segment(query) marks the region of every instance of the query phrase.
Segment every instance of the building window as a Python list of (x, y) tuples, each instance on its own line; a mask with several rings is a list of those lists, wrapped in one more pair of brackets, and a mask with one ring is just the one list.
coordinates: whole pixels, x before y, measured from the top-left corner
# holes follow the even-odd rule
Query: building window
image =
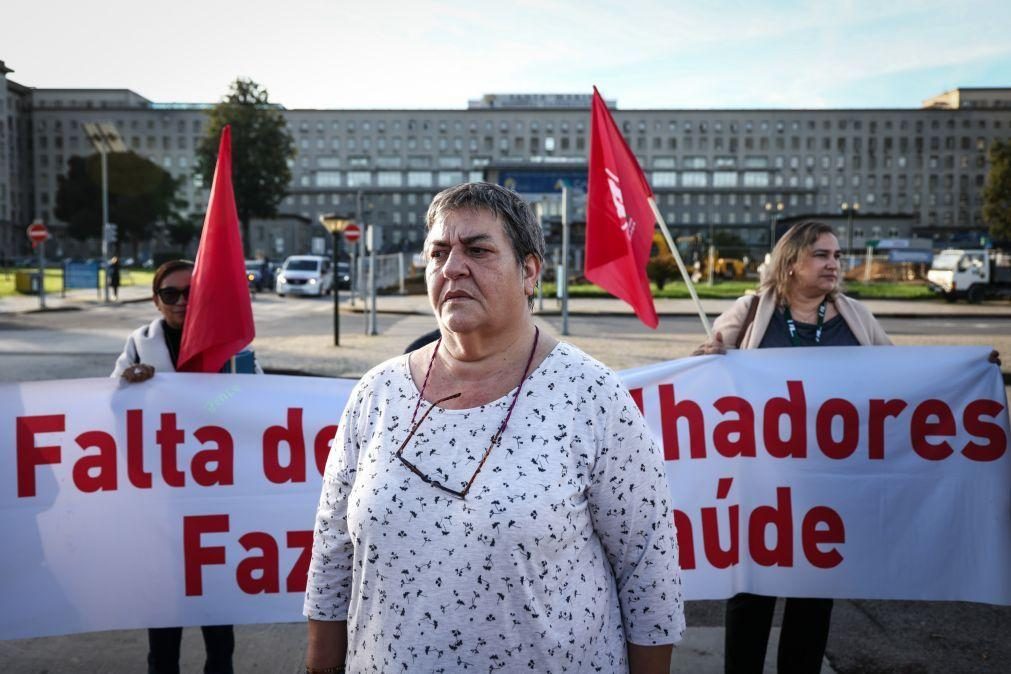
[(713, 187), (721, 188), (732, 187), (737, 187), (738, 175), (736, 171), (716, 171), (713, 175)]
[(703, 171), (686, 171), (682, 173), (682, 186), (687, 187), (705, 187), (707, 174)]
[(432, 187), (432, 173), (429, 171), (409, 171), (407, 175), (407, 183), (408, 187)]
[(438, 186), (441, 188), (450, 187), (464, 182), (463, 172), (459, 171), (440, 171), (438, 174)]
[(743, 175), (743, 181), (744, 187), (765, 187), (769, 186), (769, 176), (768, 172), (762, 171), (745, 171)]
[(403, 176), (401, 172), (397, 171), (379, 171), (377, 174), (377, 184), (381, 187), (401, 187), (403, 183)]
[(348, 171), (346, 175), (347, 177), (347, 187), (358, 187), (371, 186), (372, 182), (371, 177), (371, 172), (367, 171)]
[(654, 171), (652, 175), (652, 186), (655, 188), (676, 187), (677, 183), (677, 171)]

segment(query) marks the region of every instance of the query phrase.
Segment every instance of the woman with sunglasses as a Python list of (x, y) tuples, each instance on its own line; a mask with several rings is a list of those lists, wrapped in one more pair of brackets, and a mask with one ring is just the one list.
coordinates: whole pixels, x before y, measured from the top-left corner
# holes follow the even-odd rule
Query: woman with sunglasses
[(182, 330), (188, 304), (190, 285), (194, 263), (187, 260), (171, 260), (161, 265), (155, 272), (152, 285), (154, 303), (161, 316), (149, 324), (135, 330), (127, 340), (123, 351), (117, 360), (112, 376), (121, 377), (130, 382), (144, 381), (152, 377), (156, 371), (174, 372), (182, 337)]
[[(152, 286), (154, 303), (161, 315), (149, 324), (135, 330), (128, 338), (122, 354), (118, 357), (112, 377), (121, 377), (127, 382), (136, 383), (148, 380), (157, 372), (175, 372), (190, 293), (190, 285), (194, 264), (186, 260), (172, 260), (161, 265), (155, 272)], [(182, 627), (149, 628), (148, 674), (178, 673)], [(206, 652), (205, 674), (231, 674), (233, 670), (234, 633), (231, 625), (202, 626)]]
[(543, 333), (532, 318), (532, 300), (543, 260), (543, 234), (528, 205), (510, 190), (487, 183), (468, 183), (448, 189), (435, 197), (426, 217), (426, 288), (442, 335), (435, 342), (381, 364), (365, 375), (351, 394), (328, 458), (318, 512), (304, 611), (309, 619), (307, 672), (478, 671), (669, 672), (672, 645), (680, 640), (684, 625), (676, 545), (662, 454), (629, 394), (615, 374), (580, 351)]

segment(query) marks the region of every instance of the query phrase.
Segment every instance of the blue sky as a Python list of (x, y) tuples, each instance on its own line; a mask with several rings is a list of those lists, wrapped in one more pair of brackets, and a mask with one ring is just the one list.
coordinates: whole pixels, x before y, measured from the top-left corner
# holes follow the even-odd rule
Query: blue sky
[(982, 0), (961, 3), (911, 0), (830, 2), (604, 2), (597, 0), (518, 0), (491, 2), (448, 0), (345, 2), (334, 0), (177, 0), (170, 4), (112, 0), (92, 4), (59, 0), (50, 3), (16, 2), (5, 8), (0, 25), (0, 59), (15, 70), (12, 80), (38, 87), (129, 87), (155, 101), (216, 102), (236, 76), (249, 76), (267, 87), (273, 99), (290, 108), (461, 108), (484, 93), (525, 92), (589, 93), (593, 84), (622, 108), (863, 107), (916, 107), (926, 97), (957, 86), (1011, 86), (1011, 2)]

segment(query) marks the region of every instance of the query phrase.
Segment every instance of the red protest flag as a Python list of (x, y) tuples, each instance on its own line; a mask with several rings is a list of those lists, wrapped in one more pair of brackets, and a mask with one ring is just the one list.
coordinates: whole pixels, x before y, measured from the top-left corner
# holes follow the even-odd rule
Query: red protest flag
[(588, 175), (585, 269), (587, 279), (631, 305), (642, 322), (652, 328), (657, 328), (658, 322), (646, 270), (651, 248), (655, 219), (649, 200), (653, 193), (634, 155), (627, 145), (598, 91), (594, 86), (591, 117), (591, 143)]
[(222, 129), (214, 177), (194, 269), (177, 367), (179, 372), (218, 372), (231, 357), (253, 341), (255, 331), (232, 181), (231, 133), (228, 125)]

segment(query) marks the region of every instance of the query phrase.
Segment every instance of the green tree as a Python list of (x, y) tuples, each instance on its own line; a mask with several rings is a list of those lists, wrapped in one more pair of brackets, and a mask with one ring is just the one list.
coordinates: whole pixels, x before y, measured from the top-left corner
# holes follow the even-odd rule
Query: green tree
[[(109, 221), (118, 225), (117, 251), (124, 241), (132, 243), (135, 251), (140, 242), (151, 239), (157, 230), (157, 226), (175, 218), (179, 203), (175, 195), (180, 182), (155, 163), (132, 152), (108, 154), (108, 181)], [(58, 177), (55, 216), (68, 224), (68, 234), (79, 240), (102, 238), (101, 161), (98, 153), (86, 157), (74, 156), (69, 159), (67, 173)]]
[(168, 222), (165, 229), (168, 239), (174, 246), (185, 249), (196, 236), (200, 228), (196, 223), (194, 219), (187, 217), (177, 217)]
[(276, 216), (278, 205), (286, 194), (291, 178), (291, 172), (288, 163), (295, 155), (294, 143), (278, 105), (270, 104), (267, 90), (251, 80), (239, 78), (231, 86), (229, 94), (209, 111), (207, 134), (201, 141), (197, 150), (197, 171), (203, 178), (206, 185), (210, 185), (214, 175), (221, 130), (226, 125), (231, 125), (233, 173), (232, 177), (238, 214), (242, 229), (244, 247), (248, 256), (250, 220), (255, 217), (268, 218)]
[(1011, 241), (1011, 141), (995, 140), (989, 150), (989, 159), (990, 167), (982, 194), (983, 200), (983, 217), (989, 228), (991, 236), (995, 241)]

